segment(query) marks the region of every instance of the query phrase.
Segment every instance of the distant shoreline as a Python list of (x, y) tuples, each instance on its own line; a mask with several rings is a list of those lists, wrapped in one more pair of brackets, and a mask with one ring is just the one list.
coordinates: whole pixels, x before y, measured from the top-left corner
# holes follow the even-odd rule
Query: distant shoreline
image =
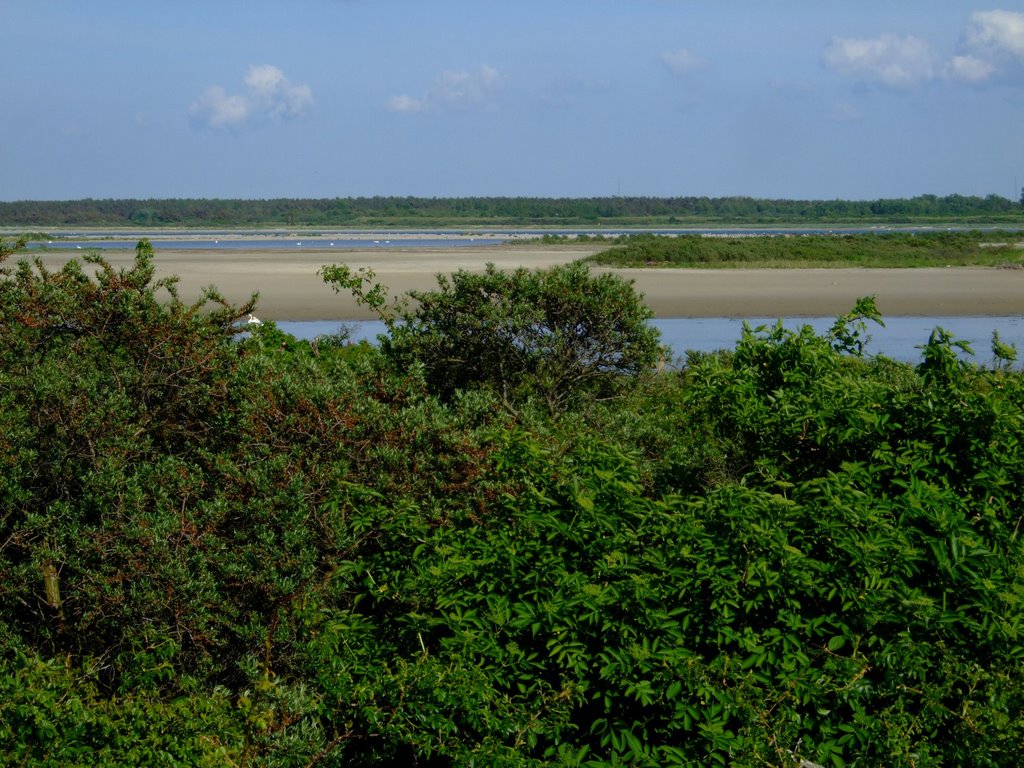
[[(858, 297), (874, 294), (882, 316), (915, 316), (1024, 315), (1024, 270), (976, 267), (897, 269), (732, 269), (726, 270), (638, 268), (620, 269), (594, 267), (594, 272), (613, 272), (631, 280), (658, 317), (787, 317), (839, 315), (850, 310)], [(375, 318), (348, 295), (335, 294), (316, 274), (325, 263), (345, 263), (354, 268), (369, 267), (393, 294), (434, 288), (436, 273), (481, 269), (490, 262), (503, 269), (549, 267), (603, 250), (603, 244), (550, 247), (536, 242), (514, 246), (462, 247), (440, 251), (427, 248), (320, 250), (316, 249), (231, 251), (198, 249), (156, 252), (157, 276), (178, 275), (178, 290), (184, 301), (196, 300), (205, 286), (216, 286), (229, 302), (242, 303), (258, 291), (257, 315), (267, 320), (359, 320)], [(57, 268), (82, 252), (58, 251), (36, 253), (48, 268)], [(103, 256), (116, 267), (131, 264), (133, 252), (109, 250)]]

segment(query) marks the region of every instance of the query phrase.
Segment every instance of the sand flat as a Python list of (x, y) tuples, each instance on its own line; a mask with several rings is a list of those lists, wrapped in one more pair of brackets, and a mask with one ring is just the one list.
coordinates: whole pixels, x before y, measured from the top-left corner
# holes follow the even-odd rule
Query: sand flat
[[(611, 269), (594, 267), (596, 271), (610, 271), (632, 280), (659, 317), (829, 316), (847, 312), (859, 296), (874, 295), (882, 315), (1024, 315), (1024, 270), (968, 267), (897, 269)], [(357, 306), (351, 296), (337, 294), (319, 278), (318, 271), (325, 263), (345, 263), (354, 268), (369, 267), (393, 293), (433, 288), (436, 274), (460, 269), (483, 270), (488, 261), (506, 270), (518, 267), (539, 268), (567, 262), (601, 250), (601, 246), (550, 247), (538, 243), (509, 246), (466, 246), (442, 249), (418, 248), (317, 249), (189, 250), (156, 251), (157, 276), (178, 275), (181, 298), (192, 301), (205, 286), (215, 285), (228, 300), (241, 304), (253, 293), (260, 293), (256, 311), (260, 318), (278, 320), (354, 320), (371, 318), (372, 314)], [(40, 255), (45, 265), (54, 269), (82, 252), (48, 252)], [(109, 249), (103, 256), (116, 267), (131, 264), (134, 253)]]
[(657, 270), (615, 270), (619, 274), (634, 279), (637, 288), (657, 314), (664, 317), (751, 316), (782, 317), (838, 315), (849, 311), (859, 297), (874, 295), (882, 316), (951, 316), (974, 315), (1012, 316), (1024, 314), (1024, 270), (977, 267), (882, 269), (817, 269)]

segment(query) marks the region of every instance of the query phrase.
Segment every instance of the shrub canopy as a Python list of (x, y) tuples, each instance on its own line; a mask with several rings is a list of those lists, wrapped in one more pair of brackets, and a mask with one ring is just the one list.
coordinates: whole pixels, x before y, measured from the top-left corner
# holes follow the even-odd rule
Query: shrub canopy
[[(657, 350), (654, 338), (636, 332), (637, 299), (578, 270), (452, 278), (399, 323), (384, 348), (300, 343), (268, 324), (239, 336), (245, 312), (208, 294), (205, 305), (185, 306), (174, 298), (172, 281), (153, 281), (153, 256), (143, 242), (133, 268), (115, 272), (100, 260), (50, 273), (25, 262), (0, 274), (0, 762), (14, 765), (461, 765), (1016, 766), (1024, 745), (1024, 559), (1019, 531), (1024, 500), (1024, 380), (1003, 347), (992, 369), (963, 361), (956, 340), (937, 329), (915, 367), (860, 355), (861, 322), (876, 315), (866, 300), (824, 337), (805, 329), (748, 328), (733, 351), (691, 357), (682, 369), (639, 377)], [(557, 411), (521, 407), (569, 381)], [(461, 333), (483, 361), (454, 349)], [(593, 378), (566, 376), (594, 364)]]

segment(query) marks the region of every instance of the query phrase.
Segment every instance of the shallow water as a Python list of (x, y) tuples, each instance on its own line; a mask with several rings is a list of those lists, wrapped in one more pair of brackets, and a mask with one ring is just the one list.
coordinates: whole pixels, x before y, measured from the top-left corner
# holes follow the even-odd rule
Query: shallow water
[[(507, 238), (486, 237), (444, 238), (414, 238), (390, 239), (383, 235), (375, 239), (327, 238), (265, 238), (256, 240), (246, 239), (175, 239), (169, 240), (151, 239), (151, 243), (156, 252), (167, 251), (223, 250), (235, 252), (239, 251), (288, 250), (314, 249), (320, 251), (362, 249), (385, 249), (408, 248), (439, 250), (464, 247), (477, 247), (487, 245), (497, 245), (507, 242)], [(47, 243), (39, 242), (29, 243), (30, 248), (53, 248), (83, 250), (95, 249), (110, 250), (134, 250), (138, 239), (112, 239), (90, 238), (61, 240)]]
[[(991, 344), (993, 330), (999, 332), (1001, 342), (1014, 345), (1024, 354), (1024, 317), (975, 316), (937, 317), (885, 317), (885, 328), (869, 323), (868, 333), (871, 339), (866, 348), (867, 354), (882, 355), (905, 362), (920, 362), (921, 347), (926, 344), (933, 329), (940, 327), (952, 334), (955, 339), (968, 342), (974, 353), (973, 361), (989, 365), (992, 361)], [(651, 321), (661, 333), (663, 343), (668, 344), (674, 355), (682, 357), (689, 350), (707, 352), (733, 348), (741, 335), (744, 321), (754, 328), (761, 326), (773, 326), (778, 320), (774, 318), (712, 318), (668, 318)], [(343, 328), (350, 328), (352, 339), (373, 341), (386, 330), (380, 321), (345, 322), (329, 321), (281, 321), (276, 324), (281, 330), (300, 338), (309, 340), (319, 336), (336, 334)], [(792, 330), (808, 324), (819, 334), (827, 331), (835, 321), (834, 317), (783, 319), (784, 326)]]

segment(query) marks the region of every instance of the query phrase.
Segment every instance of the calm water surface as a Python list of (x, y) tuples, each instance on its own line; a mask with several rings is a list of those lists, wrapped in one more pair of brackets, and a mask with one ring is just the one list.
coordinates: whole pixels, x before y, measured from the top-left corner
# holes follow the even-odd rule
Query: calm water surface
[[(314, 238), (221, 239), (195, 239), (169, 240), (149, 239), (155, 251), (221, 250), (235, 252), (240, 251), (269, 250), (294, 251), (304, 249), (329, 250), (391, 248), (443, 249), (503, 244), (509, 240), (504, 237), (426, 238), (405, 237), (393, 240), (384, 235), (374, 239)], [(37, 242), (28, 244), (32, 248), (54, 248), (84, 250), (92, 249), (115, 250), (134, 250), (139, 239), (114, 239), (90, 238), (61, 240), (47, 243)]]
[[(300, 233), (280, 231), (198, 230), (164, 230), (153, 232), (91, 231), (87, 234), (74, 231), (58, 231), (50, 233), (59, 239), (49, 243), (35, 242), (28, 244), (32, 248), (54, 247), (77, 249), (101, 248), (114, 250), (134, 249), (140, 238), (148, 238), (156, 250), (287, 250), (299, 248), (336, 249), (370, 248), (419, 248), (440, 249), (499, 244), (522, 238), (533, 238), (545, 235), (585, 235), (612, 238), (626, 234), (749, 236), (767, 235), (860, 234), (892, 232), (892, 228), (884, 227), (864, 228), (783, 228), (761, 229), (713, 228), (645, 228), (597, 229), (575, 228), (545, 229), (451, 230), (345, 230), (333, 234), (310, 233), (307, 237)], [(933, 228), (900, 228), (905, 232), (929, 231)]]
[[(920, 362), (921, 356), (920, 347), (926, 344), (933, 329), (940, 327), (971, 346), (975, 363), (992, 363), (991, 342), (993, 331), (998, 331), (1002, 342), (1016, 345), (1024, 357), (1024, 317), (969, 316), (965, 317), (885, 317), (885, 327), (868, 324), (871, 340), (867, 346), (867, 354), (878, 354), (906, 362)], [(676, 356), (683, 356), (689, 350), (708, 352), (733, 348), (741, 335), (744, 321), (752, 327), (764, 326), (771, 327), (778, 321), (774, 318), (667, 318), (651, 322), (661, 333), (663, 343), (667, 344)], [(317, 321), (292, 322), (282, 321), (277, 323), (280, 329), (299, 338), (310, 340), (318, 336), (335, 334), (344, 327), (350, 329), (355, 340), (373, 340), (386, 329), (380, 321), (351, 322)], [(792, 330), (808, 324), (819, 334), (827, 331), (835, 321), (834, 317), (783, 319), (784, 326)]]

